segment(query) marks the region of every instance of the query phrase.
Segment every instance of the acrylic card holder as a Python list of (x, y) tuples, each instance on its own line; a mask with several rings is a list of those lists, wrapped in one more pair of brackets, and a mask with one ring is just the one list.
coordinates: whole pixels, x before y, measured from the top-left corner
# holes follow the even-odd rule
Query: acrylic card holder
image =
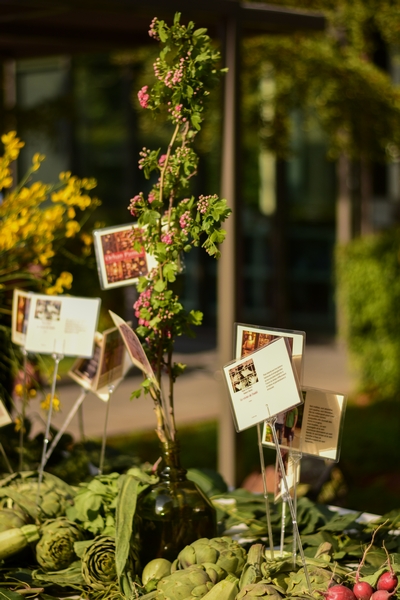
[(139, 251), (133, 248), (134, 237), (137, 241), (138, 237), (134, 235), (135, 224), (125, 224), (123, 225), (99, 229), (93, 231), (95, 253), (99, 278), (101, 289), (108, 289), (117, 287), (126, 286), (137, 283), (139, 277), (147, 275), (156, 264), (155, 258), (145, 252), (143, 246)]

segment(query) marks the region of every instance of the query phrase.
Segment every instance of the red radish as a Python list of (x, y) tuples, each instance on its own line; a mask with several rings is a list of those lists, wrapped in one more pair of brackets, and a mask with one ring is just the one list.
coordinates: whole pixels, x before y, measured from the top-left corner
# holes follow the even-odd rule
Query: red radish
[(355, 577), (355, 583), (353, 587), (353, 592), (357, 600), (369, 600), (374, 592), (374, 590), (370, 584), (366, 582), (360, 581), (360, 574), (362, 566), (363, 566), (368, 552), (373, 545), (375, 535), (378, 530), (382, 525), (381, 525), (375, 529), (372, 536), (370, 544), (365, 549), (361, 560), (358, 566)]
[[(387, 560), (389, 571), (384, 572), (379, 578), (377, 584), (377, 591), (385, 591), (391, 593), (393, 593), (396, 588), (398, 584), (398, 578), (394, 571), (391, 563), (390, 556), (383, 542), (383, 547), (385, 551), (387, 556)], [(381, 599), (377, 598), (373, 600), (385, 600), (387, 599), (381, 598)]]
[(379, 577), (377, 584), (377, 590), (382, 591), (393, 592), (398, 584), (398, 579), (396, 574), (392, 570), (384, 573)]
[(353, 592), (357, 600), (370, 600), (371, 597), (374, 592), (374, 590), (370, 584), (364, 581), (360, 582), (358, 581), (353, 587)]
[(338, 584), (328, 588), (327, 592), (323, 593), (326, 600), (356, 600), (356, 598), (352, 591), (348, 587)]
[(393, 592), (389, 592), (386, 590), (378, 590), (374, 592), (371, 597), (371, 600), (388, 600), (395, 592), (395, 590), (391, 591)]

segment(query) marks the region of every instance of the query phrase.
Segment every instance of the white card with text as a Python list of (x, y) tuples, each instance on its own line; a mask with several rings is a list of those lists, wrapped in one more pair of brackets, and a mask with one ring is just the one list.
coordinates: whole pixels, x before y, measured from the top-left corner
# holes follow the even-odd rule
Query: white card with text
[(280, 412), (303, 402), (296, 375), (293, 368), (289, 348), (287, 342), (284, 338), (278, 338), (267, 345), (243, 358), (225, 365), (223, 369), (231, 401), (236, 430), (241, 431), (264, 421)]

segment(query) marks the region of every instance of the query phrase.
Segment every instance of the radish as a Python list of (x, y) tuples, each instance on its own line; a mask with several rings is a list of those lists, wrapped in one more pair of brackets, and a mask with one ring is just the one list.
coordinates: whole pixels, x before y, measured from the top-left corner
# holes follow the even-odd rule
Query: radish
[(326, 600), (357, 600), (354, 594), (348, 587), (338, 584), (328, 588), (327, 592), (323, 593)]
[[(393, 570), (383, 573), (379, 578), (377, 584), (377, 590), (380, 591), (393, 592), (396, 588), (398, 583), (398, 579), (396, 575)], [(379, 600), (378, 598), (373, 600)]]
[[(398, 578), (393, 569), (389, 554), (383, 542), (383, 547), (385, 551), (387, 556), (387, 560), (389, 571), (384, 572), (379, 578), (377, 584), (377, 590), (385, 592), (393, 593), (396, 588), (398, 584)], [(376, 598), (373, 600), (386, 600), (386, 598)]]
[[(374, 590), (372, 586), (368, 583), (364, 581), (359, 582), (358, 580), (357, 583), (354, 584), (353, 588), (353, 592), (357, 600), (370, 600), (374, 592)], [(374, 600), (378, 600), (380, 599), (376, 599)]]
[(386, 590), (378, 590), (374, 592), (371, 597), (371, 600), (388, 600), (395, 592), (395, 590), (391, 591), (393, 592), (389, 592)]
[[(353, 587), (353, 592), (357, 600), (370, 600), (374, 592), (373, 587), (368, 583), (364, 581), (360, 581), (360, 574), (362, 566), (363, 566), (368, 552), (373, 545), (374, 541), (375, 535), (378, 530), (382, 525), (381, 525), (375, 529), (372, 536), (370, 544), (365, 549), (361, 560), (358, 566), (355, 577), (355, 583)], [(386, 600), (385, 598), (380, 600)]]

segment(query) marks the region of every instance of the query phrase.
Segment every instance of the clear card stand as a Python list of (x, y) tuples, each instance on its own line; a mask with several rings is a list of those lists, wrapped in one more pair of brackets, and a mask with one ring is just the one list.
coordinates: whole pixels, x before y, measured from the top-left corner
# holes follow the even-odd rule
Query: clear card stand
[(105, 419), (103, 435), (102, 440), (102, 444), (99, 463), (98, 474), (101, 475), (103, 471), (104, 466), (105, 452), (107, 436), (107, 428), (108, 424), (109, 410), (111, 399), (112, 394), (115, 388), (114, 384), (110, 384), (108, 387), (108, 398), (107, 402)]
[(88, 394), (89, 390), (82, 388), (81, 394), (77, 399), (71, 408), (66, 418), (58, 432), (52, 441), (50, 447), (46, 453), (45, 458), (44, 464), (45, 466), (55, 448), (66, 430), (72, 419), (83, 402)]
[(23, 463), (24, 441), (25, 424), (26, 408), (28, 403), (27, 380), (28, 354), (24, 347), (21, 350), (23, 357), (23, 392), (22, 409), (20, 414), (21, 424), (19, 439), (19, 472), (23, 471)]
[(290, 494), (285, 468), (279, 446), (275, 425), (276, 417), (274, 416), (267, 420), (268, 424), (270, 425), (276, 449), (283, 482), (286, 496), (287, 503), (289, 507), (292, 519), (293, 531), (293, 535), (296, 539), (298, 548), (303, 566), (308, 588), (310, 593), (312, 592), (312, 588), (301, 540), (297, 522), (295, 509)]
[(260, 422), (257, 425), (257, 431), (260, 460), (261, 469), (263, 484), (263, 488), (267, 521), (269, 543), (271, 556), (272, 560), (274, 557), (274, 549), (272, 529), (270, 513), (270, 509), (268, 495), (266, 480), (265, 464), (264, 457), (264, 451), (262, 443), (261, 428)]
[(6, 453), (3, 446), (0, 441), (0, 452), (3, 458), (5, 464), (10, 473), (11, 474), (15, 473), (14, 472), (9, 461)]
[(280, 555), (282, 558), (283, 554), (284, 543), (285, 533), (286, 509), (286, 503), (287, 505), (286, 497), (286, 493), (284, 493), (283, 495), (282, 493), (281, 514), (281, 526), (280, 547)]
[(39, 468), (39, 472), (37, 494), (37, 503), (38, 503), (40, 492), (40, 488), (43, 477), (44, 468), (46, 461), (46, 453), (49, 441), (50, 428), (53, 408), (53, 402), (55, 394), (56, 384), (59, 364), (63, 357), (63, 355), (54, 353), (52, 357), (54, 360), (54, 368), (53, 377), (50, 395), (50, 402), (47, 419), (42, 452), (41, 463)]

